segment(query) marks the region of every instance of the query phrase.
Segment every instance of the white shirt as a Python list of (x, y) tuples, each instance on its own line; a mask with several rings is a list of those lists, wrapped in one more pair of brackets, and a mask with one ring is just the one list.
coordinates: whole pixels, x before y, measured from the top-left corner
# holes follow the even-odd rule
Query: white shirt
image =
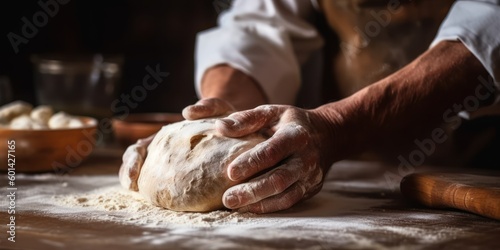
[[(196, 73), (195, 77), (196, 89), (199, 95), (201, 79), (207, 69), (218, 64), (226, 63), (253, 77), (261, 86), (271, 103), (294, 104), (301, 82), (301, 66), (316, 52), (322, 47), (323, 39), (310, 22), (312, 16), (316, 14), (316, 2), (309, 0), (235, 0), (231, 8), (220, 15), (218, 22), (219, 26), (199, 33), (197, 38), (196, 53)], [(500, 80), (500, 0), (457, 0), (452, 7), (447, 17), (441, 26), (431, 46), (443, 40), (460, 40), (480, 61), (495, 80), (497, 87)]]

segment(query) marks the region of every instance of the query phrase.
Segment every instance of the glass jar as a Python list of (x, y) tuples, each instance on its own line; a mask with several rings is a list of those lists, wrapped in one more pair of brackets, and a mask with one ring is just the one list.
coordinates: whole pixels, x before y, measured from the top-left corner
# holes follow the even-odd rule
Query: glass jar
[(117, 91), (121, 76), (122, 61), (121, 57), (115, 56), (105, 56), (98, 54), (94, 55), (80, 55), (76, 56), (60, 55), (36, 55), (31, 58), (35, 66), (35, 84), (36, 96), (39, 104), (50, 105), (56, 110), (63, 111), (76, 115), (81, 115), (92, 116), (98, 118), (110, 117), (113, 113), (111, 108), (111, 104), (117, 97)]

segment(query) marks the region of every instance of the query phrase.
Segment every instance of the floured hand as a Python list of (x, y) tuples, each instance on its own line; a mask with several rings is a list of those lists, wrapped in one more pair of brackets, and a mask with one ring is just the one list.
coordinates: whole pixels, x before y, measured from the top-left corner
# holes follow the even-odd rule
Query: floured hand
[(223, 135), (230, 137), (239, 137), (259, 131), (264, 131), (271, 137), (238, 157), (228, 166), (228, 177), (234, 181), (249, 180), (244, 183), (235, 186), (228, 189), (223, 196), (223, 204), (229, 208), (258, 213), (267, 213), (287, 209), (299, 201), (312, 197), (321, 189), (324, 177), (332, 162), (333, 149), (331, 136), (325, 120), (315, 112), (301, 109), (292, 106), (276, 105), (263, 105), (251, 110), (234, 113), (227, 118), (216, 121), (216, 128)]
[(147, 148), (154, 138), (155, 134), (147, 138), (139, 139), (136, 143), (129, 146), (122, 157), (122, 164), (119, 171), (119, 179), (122, 186), (130, 190), (134, 191), (138, 191), (137, 183), (142, 165), (143, 165), (147, 155)]

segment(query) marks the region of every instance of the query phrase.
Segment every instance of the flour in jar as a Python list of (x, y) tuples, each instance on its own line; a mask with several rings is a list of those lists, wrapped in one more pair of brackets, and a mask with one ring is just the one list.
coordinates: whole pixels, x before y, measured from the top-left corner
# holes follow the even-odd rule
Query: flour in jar
[(53, 197), (58, 204), (62, 206), (87, 209), (91, 220), (108, 221), (145, 226), (152, 226), (156, 227), (164, 225), (187, 225), (201, 227), (238, 223), (247, 220), (255, 215), (244, 213), (240, 213), (221, 210), (205, 213), (178, 212), (165, 209), (155, 206), (148, 202), (138, 193), (126, 190), (119, 186), (113, 186), (95, 190), (88, 193), (59, 195)]

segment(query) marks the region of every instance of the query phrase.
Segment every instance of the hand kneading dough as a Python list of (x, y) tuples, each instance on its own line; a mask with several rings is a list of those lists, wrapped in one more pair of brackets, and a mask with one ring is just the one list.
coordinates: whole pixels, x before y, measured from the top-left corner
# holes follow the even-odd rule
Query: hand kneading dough
[(214, 130), (215, 119), (205, 119), (207, 120), (184, 121), (165, 126), (160, 130), (148, 148), (148, 154), (140, 172), (138, 183), (139, 193), (154, 204), (174, 211), (191, 211), (202, 212), (211, 211), (223, 208), (222, 195), (229, 188), (239, 183), (229, 180), (226, 172), (228, 164), (239, 155), (266, 139), (260, 134), (254, 134), (240, 138), (228, 138), (220, 135)]

